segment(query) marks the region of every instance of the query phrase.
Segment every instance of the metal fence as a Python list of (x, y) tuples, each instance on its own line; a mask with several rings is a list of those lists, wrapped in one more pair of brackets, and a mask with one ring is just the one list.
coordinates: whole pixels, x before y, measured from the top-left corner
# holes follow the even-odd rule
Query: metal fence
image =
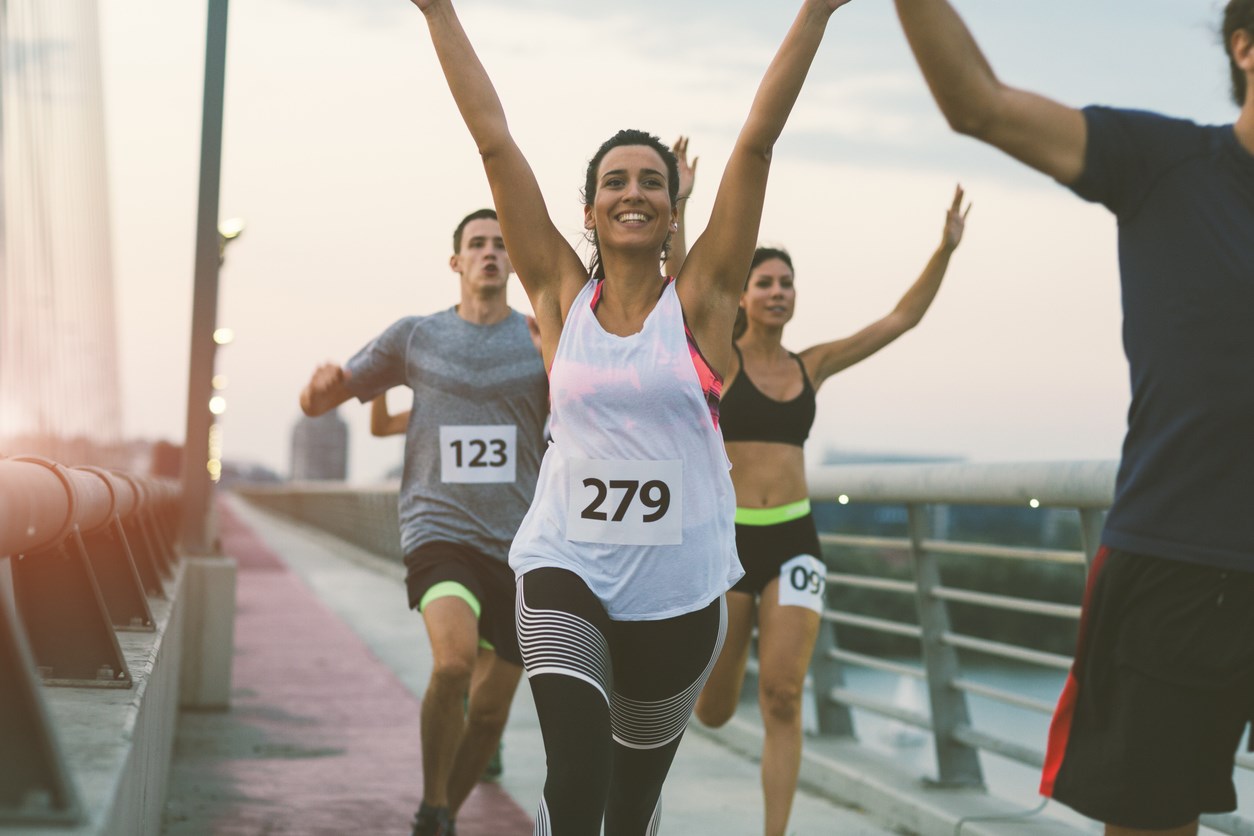
[[(1116, 467), (1113, 461), (1000, 465), (941, 464), (930, 465), (837, 466), (813, 469), (808, 475), (812, 499), (851, 508), (861, 504), (904, 509), (905, 530), (898, 535), (860, 532), (821, 533), (828, 569), (828, 604), (840, 590), (868, 590), (913, 600), (915, 618), (897, 620), (834, 607), (824, 610), (824, 624), (811, 668), (820, 734), (852, 735), (851, 708), (864, 710), (931, 732), (935, 747), (937, 784), (959, 786), (984, 784), (978, 752), (990, 752), (1037, 769), (1044, 764), (1044, 749), (1024, 745), (973, 723), (967, 697), (974, 695), (1035, 714), (1052, 715), (1054, 702), (977, 681), (963, 665), (966, 658), (981, 657), (1066, 672), (1071, 666), (1071, 655), (1002, 640), (997, 635), (973, 635), (955, 631), (951, 610), (956, 605), (1079, 623), (1079, 598), (1065, 602), (1026, 595), (1005, 594), (954, 586), (942, 574), (942, 563), (949, 559), (1071, 566), (1082, 575), (1098, 549), (1104, 514), (1112, 499)], [(944, 535), (946, 513), (956, 506), (995, 506), (1009, 508), (1064, 509), (1075, 514), (1077, 542), (1070, 548), (957, 540)], [(845, 686), (847, 667), (859, 666), (925, 682), (929, 710), (917, 711)], [(920, 661), (913, 663), (845, 648), (837, 635), (850, 630), (917, 640)], [(904, 557), (911, 568), (908, 579), (848, 570), (847, 563), (856, 562), (862, 570), (876, 562), (851, 561), (851, 557), (870, 550), (880, 557), (895, 554)], [(1254, 835), (1254, 821), (1235, 815), (1205, 816), (1202, 823), (1225, 834)], [(1254, 758), (1244, 754), (1237, 758), (1238, 770), (1254, 770)]]

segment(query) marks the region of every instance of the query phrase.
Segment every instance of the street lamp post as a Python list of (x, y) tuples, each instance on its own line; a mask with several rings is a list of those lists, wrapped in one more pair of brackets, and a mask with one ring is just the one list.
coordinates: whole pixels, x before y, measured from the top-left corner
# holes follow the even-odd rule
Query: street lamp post
[(218, 272), (224, 245), (218, 224), (228, 0), (209, 0), (204, 85), (200, 174), (186, 429), (182, 467), (183, 515), (180, 542), (184, 553), (190, 555), (210, 555), (217, 551), (209, 530), (209, 508), (212, 488), (207, 467), (211, 417), (208, 406), (212, 393), (214, 344), (211, 338), (216, 326), (218, 295)]

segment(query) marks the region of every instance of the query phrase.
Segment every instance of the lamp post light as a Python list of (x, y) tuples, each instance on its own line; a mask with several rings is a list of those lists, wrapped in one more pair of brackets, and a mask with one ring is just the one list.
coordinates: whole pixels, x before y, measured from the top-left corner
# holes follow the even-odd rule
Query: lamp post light
[(186, 428), (182, 469), (183, 516), (180, 537), (181, 548), (187, 555), (211, 555), (218, 551), (209, 527), (211, 484), (207, 466), (212, 420), (207, 406), (212, 393), (213, 364), (215, 347), (211, 337), (216, 327), (219, 268), (225, 247), (224, 236), (218, 226), (228, 0), (208, 0), (198, 208)]
[(241, 235), (246, 225), (244, 219), (240, 218), (230, 218), (219, 222), (218, 226), (219, 238), (219, 266), (224, 262), (226, 248), (229, 243)]

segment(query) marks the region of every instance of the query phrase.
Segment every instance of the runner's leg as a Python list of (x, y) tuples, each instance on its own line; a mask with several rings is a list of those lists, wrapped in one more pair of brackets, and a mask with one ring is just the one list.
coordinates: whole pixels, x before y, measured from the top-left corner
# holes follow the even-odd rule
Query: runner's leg
[(661, 621), (612, 622), (610, 644), (614, 668), (614, 688), (610, 705), (614, 738), (612, 775), (605, 816), (605, 836), (643, 836), (658, 833), (661, 789), (697, 699), (718, 658), (726, 631), (726, 605), (722, 597), (701, 610)]
[(748, 659), (755, 611), (754, 596), (743, 592), (729, 591), (726, 595), (728, 619), (726, 640), (713, 670), (698, 700), (695, 711), (698, 719), (707, 726), (719, 727), (725, 724), (734, 714), (739, 701)]
[(611, 746), (609, 696), (613, 681), (607, 637), (609, 620), (601, 604), (578, 576), (562, 569), (542, 568), (527, 573), (518, 580), (518, 639), (540, 723), (548, 767), (543, 793), (536, 817), (536, 836), (586, 836), (600, 832), (610, 780)]
[(494, 651), (480, 648), (477, 662), (470, 686), (470, 696), (464, 731), (453, 762), (448, 783), (450, 807), (455, 814), (479, 779), (492, 756), (508, 719), (511, 703), (522, 672), (521, 667), (501, 659)]
[(805, 678), (821, 620), (818, 613), (801, 606), (780, 606), (779, 601), (780, 580), (776, 577), (763, 590), (759, 612), (759, 701), (764, 729), (764, 741), (761, 765), (762, 783), (765, 801), (765, 833), (769, 836), (782, 836), (785, 831), (796, 791), (802, 751), (802, 698)]
[(469, 687), (477, 656), (478, 634), (476, 615), (467, 601), (458, 596), (450, 595), (425, 602), (422, 612), (433, 654), (433, 671), (422, 700), (421, 721), (424, 802), (432, 807), (449, 807), (448, 781), (464, 725), (463, 699)]

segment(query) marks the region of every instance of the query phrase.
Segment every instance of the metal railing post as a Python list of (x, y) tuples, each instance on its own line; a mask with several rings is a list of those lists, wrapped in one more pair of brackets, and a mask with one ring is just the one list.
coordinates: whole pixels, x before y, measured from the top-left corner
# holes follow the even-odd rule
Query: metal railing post
[(922, 655), (926, 673), (938, 770), (937, 783), (944, 786), (982, 786), (983, 782), (977, 749), (956, 741), (954, 731), (971, 725), (965, 693), (952, 686), (960, 675), (960, 664), (956, 650), (943, 642), (943, 637), (950, 629), (947, 603), (932, 594), (941, 583), (937, 558), (924, 549), (923, 544), (928, 536), (928, 515), (926, 506), (910, 503), (907, 507), (911, 554), (916, 576), (916, 600), (922, 636)]
[[(5, 741), (6, 756), (0, 759), (0, 830), (7, 824), (72, 824), (82, 820), (82, 808), (64, 756), (58, 741), (35, 674), (35, 664), (20, 621), (13, 610), (13, 604), (6, 589), (0, 587), (0, 706), (0, 738)], [(6, 559), (0, 556), (0, 573), (7, 574)]]
[(1101, 537), (1106, 514), (1105, 510), (1094, 508), (1079, 508), (1082, 547), (1085, 554), (1087, 566), (1091, 568), (1095, 556), (1101, 545)]
[(841, 663), (830, 655), (837, 647), (836, 626), (825, 619), (820, 622), (818, 634), (812, 655), (810, 667), (813, 684), (813, 696), (819, 734), (843, 737), (855, 737), (855, 732), (851, 712), (848, 706), (832, 700), (830, 696), (834, 689), (843, 688), (845, 683)]
[(132, 688), (132, 678), (79, 532), (76, 525), (66, 540), (49, 550), (16, 556), (12, 566), (16, 601), (33, 654), (45, 684)]

